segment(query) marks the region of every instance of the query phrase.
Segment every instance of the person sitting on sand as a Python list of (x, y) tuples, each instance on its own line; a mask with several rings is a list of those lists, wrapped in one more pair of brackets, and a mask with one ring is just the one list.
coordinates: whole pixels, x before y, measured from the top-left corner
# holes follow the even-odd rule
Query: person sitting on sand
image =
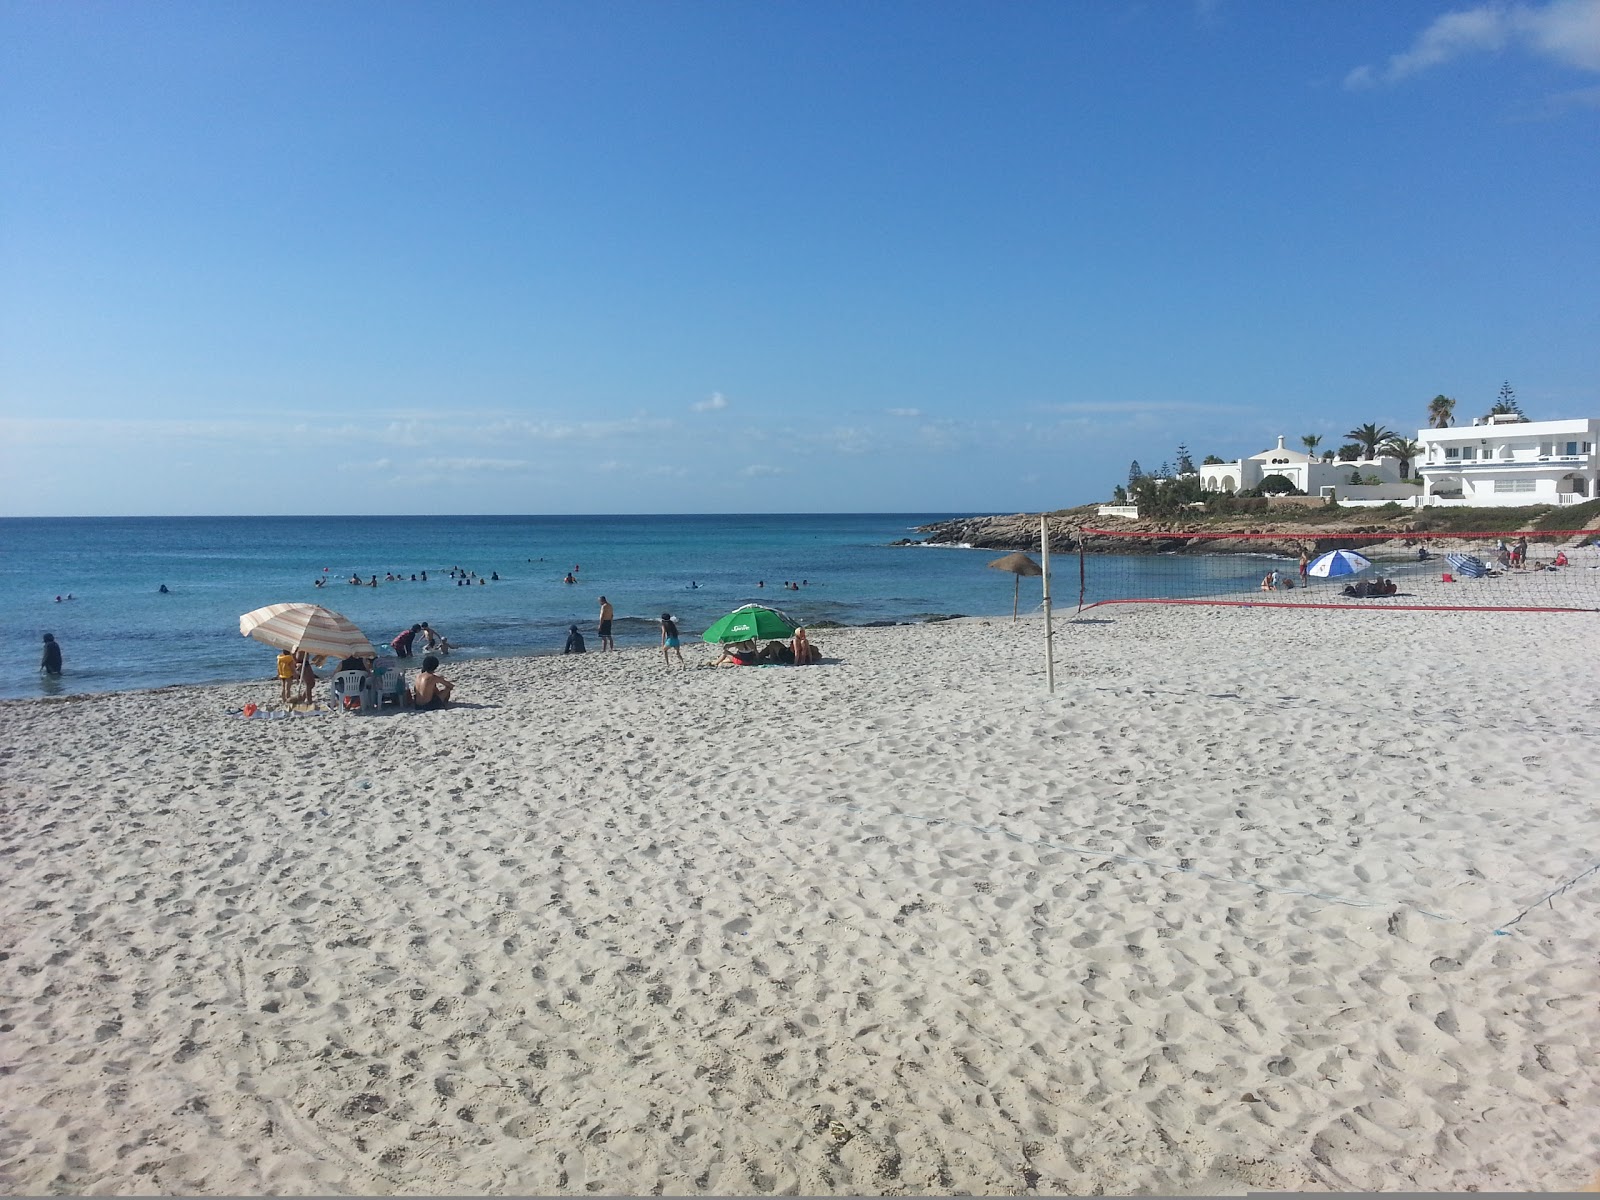
[(709, 665), (716, 667), (734, 667), (752, 665), (757, 662), (756, 644), (753, 640), (724, 645), (721, 656)]
[(585, 641), (577, 625), (569, 626), (569, 633), (564, 647), (563, 654), (582, 654), (586, 652), (586, 646)]
[(419, 709), (443, 709), (450, 700), (454, 686), (453, 682), (437, 674), (439, 663), (437, 656), (429, 655), (423, 659), (421, 672), (417, 675), (411, 690), (412, 704)]
[(1276, 591), (1278, 584), (1278, 573), (1276, 568), (1268, 571), (1261, 581), (1260, 590), (1265, 591)]
[(792, 638), (791, 647), (793, 662), (797, 665), (810, 665), (820, 662), (821, 658), (820, 651), (811, 646), (806, 630), (801, 627), (797, 627)]
[(1554, 567), (1566, 567), (1569, 563), (1568, 557), (1563, 549), (1557, 552), (1553, 561)]
[(761, 662), (779, 664), (791, 664), (795, 661), (793, 653), (787, 643), (779, 641), (771, 641), (761, 648), (756, 657)]

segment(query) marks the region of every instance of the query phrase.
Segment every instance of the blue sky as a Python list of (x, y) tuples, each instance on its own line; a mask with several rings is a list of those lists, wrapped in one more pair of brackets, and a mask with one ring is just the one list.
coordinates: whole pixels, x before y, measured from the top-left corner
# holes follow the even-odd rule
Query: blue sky
[(1152, 470), (1178, 446), (1229, 457), (1371, 421), (1415, 431), (1437, 392), (1458, 397), (1458, 419), (1488, 409), (1505, 379), (1533, 418), (1600, 414), (1600, 0), (1534, 0), (1520, 4), (1138, 0), (1059, 3), (829, 2), (469, 3), (2, 3), (0, 31), (0, 514), (21, 515), (237, 513), (476, 513), (1036, 510), (1105, 498), (1135, 457)]

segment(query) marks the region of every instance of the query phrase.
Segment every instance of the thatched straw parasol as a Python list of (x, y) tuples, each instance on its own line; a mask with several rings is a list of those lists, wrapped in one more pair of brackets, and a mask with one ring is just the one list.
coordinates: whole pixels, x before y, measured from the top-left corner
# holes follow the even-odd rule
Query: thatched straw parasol
[(1015, 623), (1018, 615), (1018, 603), (1020, 588), (1020, 578), (1024, 576), (1034, 577), (1043, 576), (1043, 568), (1023, 552), (1014, 552), (987, 564), (992, 569), (1007, 571), (1015, 575), (1014, 590), (1014, 605), (1013, 618)]

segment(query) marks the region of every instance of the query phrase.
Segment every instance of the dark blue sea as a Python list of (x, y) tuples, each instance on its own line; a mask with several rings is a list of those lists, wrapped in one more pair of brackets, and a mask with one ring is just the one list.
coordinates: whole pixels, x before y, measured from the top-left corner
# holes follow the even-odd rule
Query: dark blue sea
[[(450, 638), (462, 657), (559, 654), (569, 624), (578, 624), (592, 644), (600, 594), (615, 606), (617, 646), (656, 644), (659, 613), (671, 611), (691, 638), (734, 606), (755, 601), (772, 604), (807, 625), (918, 622), (936, 616), (1005, 614), (1012, 608), (1012, 576), (985, 568), (997, 552), (980, 548), (891, 546), (920, 525), (965, 514), (903, 514), (455, 517), (12, 518), (0, 520), (0, 617), (8, 631), (0, 697), (109, 691), (270, 676), (274, 652), (238, 634), (238, 615), (274, 602), (316, 602), (350, 617), (379, 647), (414, 622), (425, 621)], [(1194, 593), (1261, 570), (1234, 560), (1188, 558), (1181, 574), (1218, 575), (1216, 580), (1175, 579), (1172, 564), (1132, 557), (1120, 569), (1150, 578), (1117, 586)], [(41, 635), (48, 630), (63, 645), (66, 669), (59, 681), (38, 674)], [(1076, 561), (1057, 563), (1055, 591), (1058, 609), (1078, 599)], [(1023, 580), (1022, 612), (1037, 611), (1041, 597), (1038, 579)], [(453, 567), (476, 574), (464, 587), (449, 576)], [(804, 582), (799, 592), (783, 590), (785, 581)], [(352, 586), (352, 574), (379, 586)]]

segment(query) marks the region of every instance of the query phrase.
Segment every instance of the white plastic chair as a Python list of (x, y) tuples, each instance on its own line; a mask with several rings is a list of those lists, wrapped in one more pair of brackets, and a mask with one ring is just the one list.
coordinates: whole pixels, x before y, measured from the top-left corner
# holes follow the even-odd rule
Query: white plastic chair
[(371, 674), (363, 671), (340, 671), (331, 681), (331, 697), (334, 708), (342, 715), (353, 710), (346, 703), (346, 699), (352, 697), (357, 698), (359, 712), (376, 711), (381, 707), (380, 698)]
[(376, 689), (380, 708), (387, 704), (399, 707), (403, 706), (406, 689), (405, 672), (397, 667), (380, 671), (377, 676)]

